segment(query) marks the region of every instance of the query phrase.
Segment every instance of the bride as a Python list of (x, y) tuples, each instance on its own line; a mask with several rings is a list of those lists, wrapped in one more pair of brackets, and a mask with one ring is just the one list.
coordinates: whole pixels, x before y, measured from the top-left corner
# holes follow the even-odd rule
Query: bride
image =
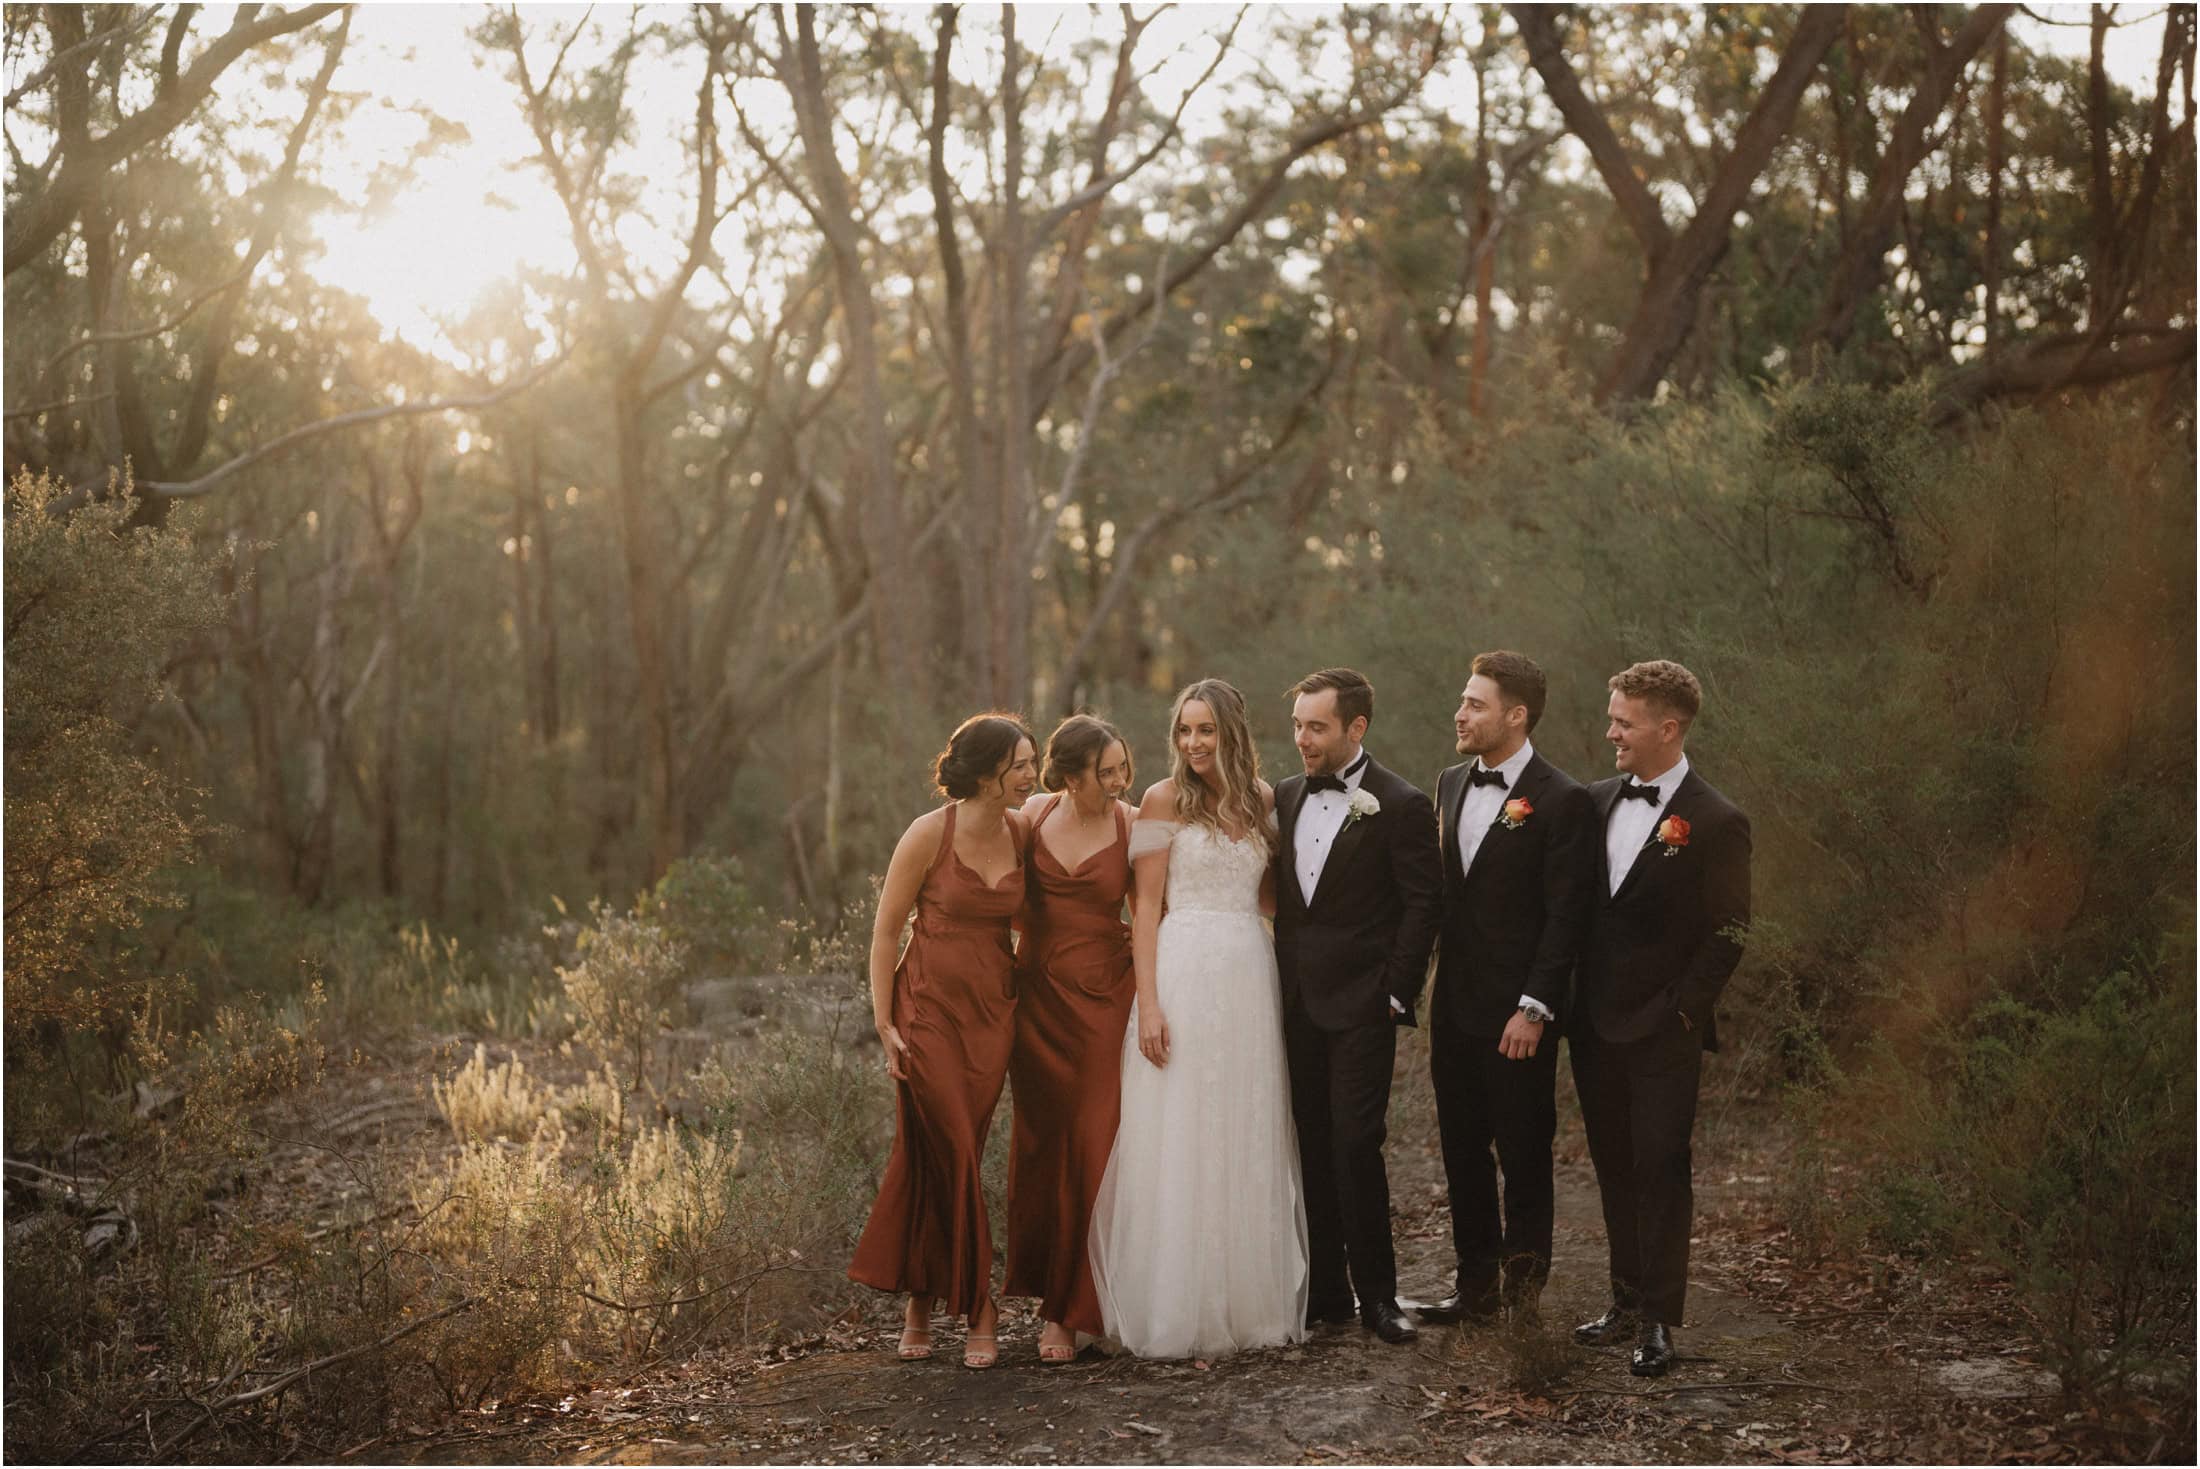
[(1131, 839), (1136, 897), (1133, 912), (1136, 1050), (1123, 1051), (1119, 1131), (1095, 1201), (1090, 1245), (1095, 1285), (1108, 1335), (1141, 1357), (1206, 1357), (1304, 1339), (1307, 1280), (1305, 1217), (1288, 1093), (1276, 959), (1262, 915), (1272, 912), (1273, 791), (1260, 778), (1241, 695), (1229, 684), (1210, 678), (1180, 692), (1172, 713), (1172, 772), (1146, 793)]

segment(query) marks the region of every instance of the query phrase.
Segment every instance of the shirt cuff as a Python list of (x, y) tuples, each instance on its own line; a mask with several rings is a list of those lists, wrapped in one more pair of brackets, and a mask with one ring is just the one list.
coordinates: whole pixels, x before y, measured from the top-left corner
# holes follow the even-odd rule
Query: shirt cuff
[(1389, 996), (1390, 1013), (1395, 1016), (1406, 1014), (1405, 1008), (1395, 996)]
[(1524, 994), (1519, 999), (1519, 1008), (1529, 1012), (1534, 1018), (1547, 1023), (1555, 1018), (1552, 1011), (1532, 996)]

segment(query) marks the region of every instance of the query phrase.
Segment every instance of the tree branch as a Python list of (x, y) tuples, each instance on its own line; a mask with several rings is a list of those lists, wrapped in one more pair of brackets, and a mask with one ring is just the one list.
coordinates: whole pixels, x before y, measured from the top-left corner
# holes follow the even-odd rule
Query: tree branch
[(1653, 195), (1596, 102), (1590, 98), (1563, 52), (1556, 18), (1550, 6), (1531, 4), (1506, 5), (1527, 47), (1530, 62), (1570, 129), (1587, 149), (1601, 177), (1653, 267), (1672, 241), (1672, 233)]
[(2191, 362), (2195, 352), (2195, 328), (2144, 328), (2114, 329), (2104, 342), (2098, 333), (2074, 334), (2035, 344), (2030, 350), (1991, 360), (1951, 375), (1941, 385), (1929, 418), (1935, 425), (1948, 423), (1989, 400), (2076, 387), (2095, 386)]
[(53, 183), (12, 210), (5, 229), (2, 274), (11, 274), (39, 256), (76, 218), (87, 202), (101, 189), (111, 168), (134, 152), (174, 130), (207, 97), (222, 74), (245, 53), (268, 41), (306, 28), (348, 6), (330, 2), (258, 19), (256, 6), (240, 6), (235, 23), (150, 104), (125, 118), (106, 134), (83, 140), (79, 149), (65, 156)]
[[(1282, 155), (1254, 183), (1240, 203), (1167, 278), (1159, 291), (1144, 294), (1108, 319), (1101, 329), (1111, 341), (1213, 262), (1214, 258), (1265, 209), (1282, 187), (1292, 168), (1304, 157), (1329, 143), (1375, 123), (1403, 101), (1434, 64), (1433, 51), (1428, 62), (1412, 80), (1368, 110), (1338, 115), (1305, 128), (1290, 139)], [(1082, 340), (1062, 349), (1035, 367), (1029, 405), (1032, 414), (1041, 413), (1057, 391), (1095, 359), (1091, 342)]]
[(306, 441), (336, 431), (387, 419), (453, 411), (470, 411), (488, 408), (534, 386), (568, 358), (564, 351), (511, 383), (481, 394), (378, 407), (341, 414), (293, 429), (228, 461), (196, 479), (183, 482), (156, 482), (139, 485), (142, 492), (177, 498), (200, 496), (250, 466), (285, 452)]

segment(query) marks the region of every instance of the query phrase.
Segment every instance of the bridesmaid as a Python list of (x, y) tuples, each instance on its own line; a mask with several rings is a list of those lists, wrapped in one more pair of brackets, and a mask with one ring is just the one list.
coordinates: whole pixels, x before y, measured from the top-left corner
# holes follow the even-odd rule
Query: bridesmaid
[(1132, 881), (1127, 842), (1134, 811), (1117, 798), (1133, 781), (1128, 747), (1113, 727), (1087, 714), (1065, 719), (1048, 740), (1042, 783), (1053, 795), (1029, 809), (1023, 942), (1017, 961), (1018, 1010), (1010, 1071), (1014, 1102), (1009, 1172), (1006, 1294), (1040, 1297), (1040, 1360), (1050, 1365), (1073, 1360), (1077, 1331), (1097, 1337), (1104, 1330), (1087, 1252), (1088, 1219), (1117, 1128), (1121, 1055), (1133, 992), (1130, 933), (1122, 912)]
[[(848, 1270), (851, 1279), (883, 1290), (910, 1293), (898, 1355), (908, 1361), (931, 1356), (930, 1317), (935, 1300), (967, 1320), (964, 1365), (984, 1369), (996, 1364), (998, 1310), (990, 1292), (993, 1250), (980, 1173), (985, 1142), (1005, 1076), (1015, 1026), (1010, 921), (1023, 903), (1026, 832), (1018, 807), (1035, 787), (1035, 739), (1015, 716), (983, 713), (960, 725), (935, 763), (935, 782), (950, 803), (913, 821), (893, 852), (881, 894), (869, 953), (874, 1019), (896, 1087), (896, 1137), (877, 1200)], [(900, 938), (913, 909), (916, 917), (905, 949)]]

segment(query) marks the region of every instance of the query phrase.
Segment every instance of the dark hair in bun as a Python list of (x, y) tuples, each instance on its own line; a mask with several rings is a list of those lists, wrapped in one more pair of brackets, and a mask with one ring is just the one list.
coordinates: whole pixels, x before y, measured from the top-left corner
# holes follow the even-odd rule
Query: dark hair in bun
[(991, 781), (1014, 756), (1018, 741), (1031, 741), (1036, 749), (1037, 741), (1018, 716), (1003, 712), (991, 712), (972, 716), (959, 725), (935, 761), (934, 776), (937, 789), (951, 800), (975, 796), (983, 783)]
[[(1131, 761), (1128, 743), (1112, 725), (1090, 714), (1080, 713), (1066, 718), (1053, 732), (1048, 741), (1040, 781), (1043, 788), (1051, 792), (1064, 791), (1069, 778), (1091, 771), (1111, 743), (1123, 743), (1126, 765)], [(1126, 769), (1126, 780), (1132, 773)]]

